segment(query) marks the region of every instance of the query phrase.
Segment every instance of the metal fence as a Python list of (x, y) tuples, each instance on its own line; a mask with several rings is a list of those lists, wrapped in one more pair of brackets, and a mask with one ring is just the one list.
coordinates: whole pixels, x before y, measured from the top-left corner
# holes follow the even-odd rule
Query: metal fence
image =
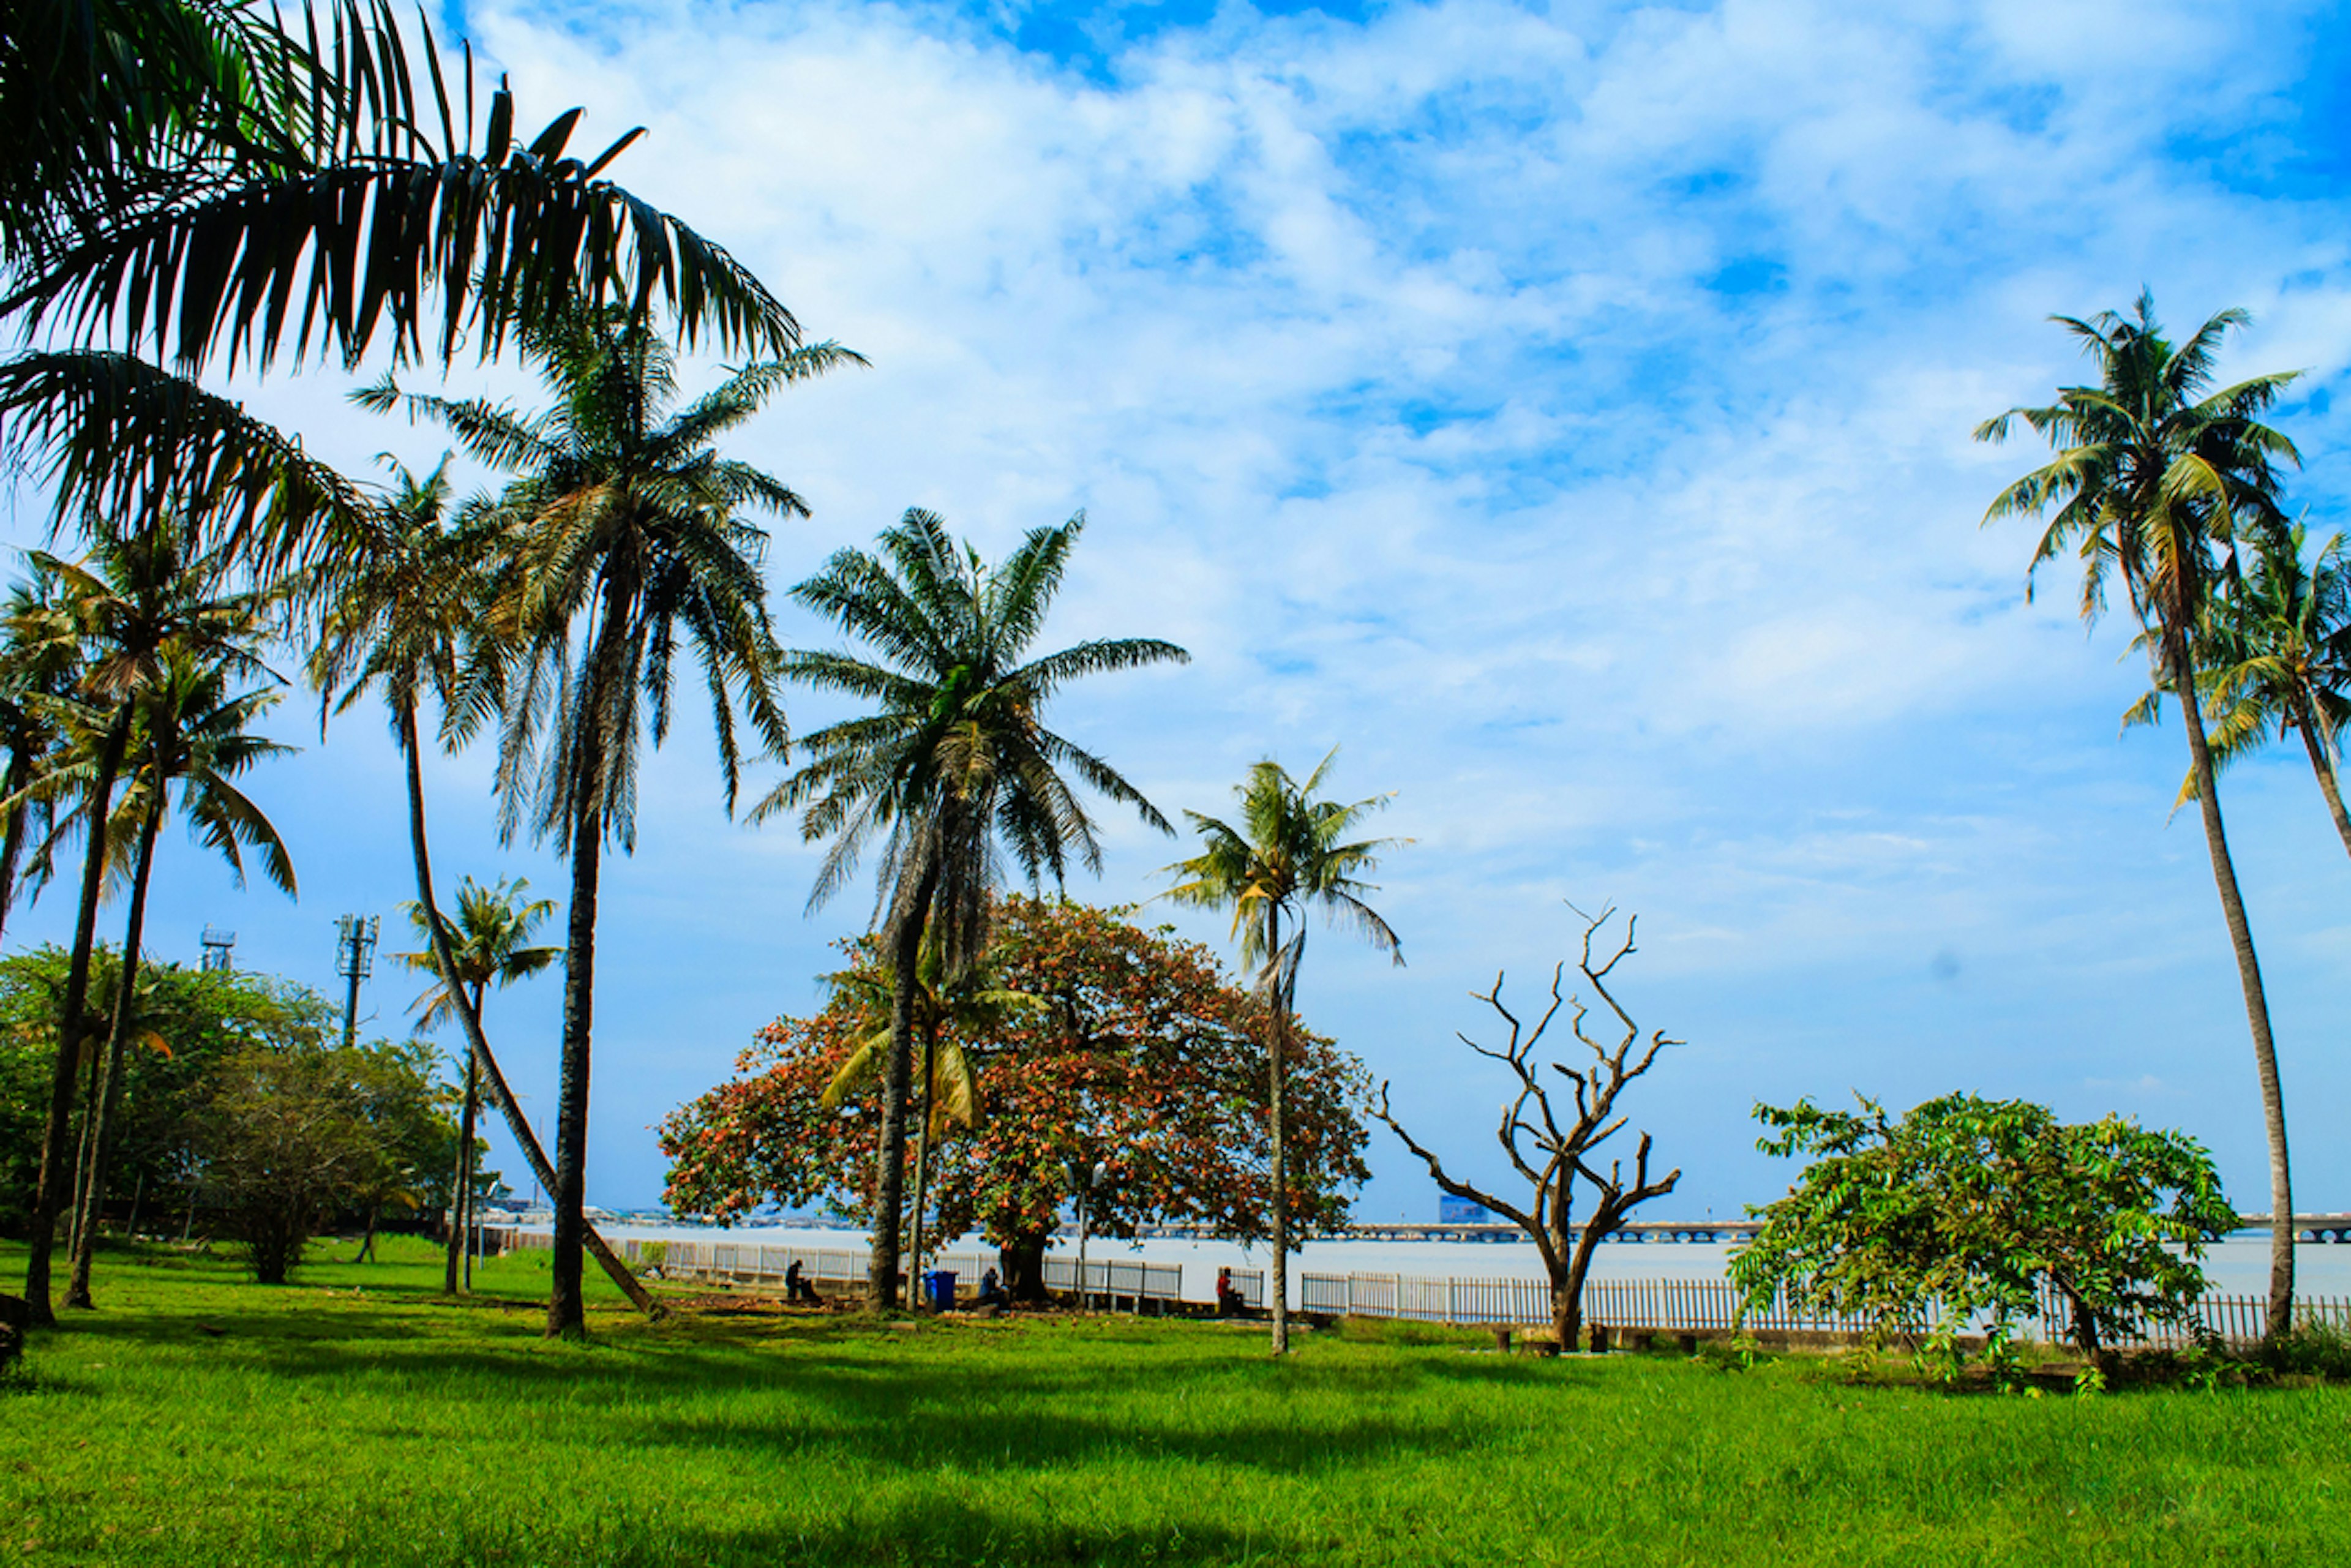
[[(1309, 1312), (1479, 1326), (1548, 1327), (1553, 1320), (1548, 1282), (1523, 1279), (1444, 1279), (1383, 1273), (1304, 1274), (1301, 1276), (1302, 1310)], [(1724, 1333), (1739, 1325), (1750, 1330), (1864, 1333), (1874, 1325), (1863, 1319), (1796, 1311), (1782, 1303), (1740, 1316), (1740, 1297), (1728, 1281), (1653, 1280), (1586, 1281), (1582, 1311), (1586, 1322), (1643, 1332)], [(2267, 1331), (2267, 1302), (2262, 1297), (2208, 1295), (2196, 1306), (2194, 1326), (2148, 1322), (2123, 1339), (2124, 1344), (2181, 1349), (2198, 1339), (2198, 1328), (2232, 1345), (2258, 1342)], [(2044, 1292), (2036, 1312), (2017, 1326), (2026, 1338), (2051, 1343), (2064, 1340), (2071, 1326), (2070, 1310), (2053, 1289)], [(2351, 1298), (2300, 1297), (2295, 1303), (2298, 1322), (2351, 1332)]]
[[(1084, 1299), (1089, 1302), (1116, 1308), (1123, 1301), (1140, 1312), (1147, 1303), (1161, 1307), (1182, 1300), (1182, 1265), (1119, 1259), (1089, 1259), (1085, 1262)], [(1073, 1255), (1048, 1254), (1043, 1260), (1044, 1283), (1049, 1291), (1078, 1291), (1078, 1261)]]
[[(792, 1262), (799, 1262), (805, 1281), (829, 1293), (861, 1288), (869, 1277), (872, 1255), (867, 1249), (697, 1240), (624, 1239), (615, 1248), (632, 1268), (657, 1270), (662, 1278), (732, 1284), (781, 1284)], [(1087, 1299), (1135, 1311), (1160, 1310), (1183, 1299), (1182, 1265), (1117, 1259), (1087, 1260)], [(959, 1251), (934, 1254), (930, 1269), (956, 1273), (958, 1297), (975, 1296), (984, 1272), (997, 1265), (993, 1254)], [(546, 1231), (485, 1228), (486, 1247), (499, 1251), (550, 1249), (553, 1238)], [(1076, 1258), (1056, 1252), (1043, 1260), (1046, 1289), (1074, 1293), (1078, 1284)], [(1253, 1305), (1263, 1301), (1263, 1275), (1235, 1271), (1234, 1278)]]
[[(1300, 1307), (1306, 1313), (1423, 1322), (1460, 1326), (1548, 1327), (1552, 1320), (1550, 1286), (1541, 1280), (1438, 1278), (1386, 1273), (1299, 1274)], [(1741, 1315), (1739, 1293), (1722, 1281), (1604, 1280), (1585, 1282), (1583, 1306), (1585, 1322), (1635, 1332), (1701, 1333), (1748, 1330), (1865, 1334), (1874, 1326), (1865, 1319), (1798, 1311), (1781, 1303)], [(720, 1283), (779, 1285), (795, 1260), (808, 1282), (831, 1293), (862, 1288), (872, 1256), (865, 1249), (694, 1240), (649, 1241), (630, 1238), (617, 1247), (631, 1266), (657, 1268), (664, 1278)], [(2182, 1349), (2205, 1333), (2232, 1345), (2256, 1343), (2267, 1331), (2267, 1300), (2259, 1296), (2208, 1295), (2195, 1307), (2194, 1326), (2148, 1322), (2121, 1340), (2123, 1344)], [(1085, 1297), (1096, 1304), (1141, 1312), (1160, 1311), (1183, 1300), (1183, 1266), (1131, 1259), (1088, 1259)], [(2016, 1325), (2022, 1337), (2054, 1343), (2070, 1331), (2070, 1311), (2054, 1288), (2044, 1290), (2035, 1312)], [(2351, 1333), (2351, 1298), (2299, 1297), (2296, 1322)], [(932, 1267), (957, 1273), (958, 1296), (970, 1297), (995, 1258), (977, 1251), (936, 1254)], [(485, 1249), (500, 1251), (552, 1247), (545, 1231), (485, 1228)], [(1045, 1284), (1050, 1291), (1074, 1294), (1078, 1287), (1076, 1258), (1058, 1251), (1044, 1259)], [(1235, 1269), (1230, 1279), (1249, 1310), (1262, 1311), (1266, 1302), (1266, 1273)]]

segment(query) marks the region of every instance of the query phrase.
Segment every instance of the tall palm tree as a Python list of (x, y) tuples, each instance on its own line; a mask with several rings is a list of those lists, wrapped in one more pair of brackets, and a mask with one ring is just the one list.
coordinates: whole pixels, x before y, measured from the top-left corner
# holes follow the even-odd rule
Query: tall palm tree
[[(528, 899), (528, 881), (519, 878), (486, 887), (468, 877), (461, 878), (451, 944), (455, 973), (444, 977), (438, 955), (433, 950), (434, 917), (421, 903), (410, 903), (407, 911), (426, 949), (395, 955), (407, 967), (435, 976), (439, 983), (416, 999), (419, 1030), (430, 1030), (465, 1009), (478, 1020), (486, 989), (494, 983), (502, 988), (549, 968), (562, 954), (561, 947), (528, 945), (538, 925), (555, 911), (552, 901)], [(481, 1081), (479, 1064), (468, 1051), (450, 1228), (444, 1270), (444, 1294), (457, 1293), (462, 1264), (465, 1289), (470, 1290), (471, 1262), (465, 1241), (470, 1234), (474, 1165)]]
[[(321, 696), (321, 726), (375, 689), (384, 696), (404, 766), (410, 843), (418, 893), (444, 981), (459, 972), (448, 922), (436, 903), (427, 833), (419, 711), (429, 695), (441, 712), (440, 740), (451, 748), (464, 745), (497, 710), (514, 649), (491, 613), (511, 543), (489, 527), (450, 527), (444, 516), (449, 495), (444, 464), (422, 478), (394, 462), (392, 493), (366, 512), (341, 551), (298, 580), (298, 605), (317, 617), (307, 674)], [(469, 1050), (469, 1072), (477, 1075), (541, 1186), (554, 1191), (554, 1169), (500, 1068), (462, 982), (450, 992)], [(657, 1317), (661, 1310), (632, 1271), (591, 1229), (586, 1243), (605, 1272), (640, 1311)]]
[(585, 1331), (580, 1286), (595, 939), (601, 852), (607, 838), (632, 850), (641, 734), (659, 747), (669, 730), (674, 663), (683, 641), (703, 667), (729, 811), (739, 786), (742, 723), (764, 754), (783, 756), (789, 734), (777, 688), (782, 654), (770, 629), (761, 568), (768, 535), (747, 514), (806, 517), (808, 507), (786, 485), (750, 465), (720, 457), (712, 443), (745, 422), (778, 389), (859, 359), (831, 342), (737, 369), (715, 391), (676, 410), (676, 359), (642, 317), (604, 309), (570, 311), (523, 327), (523, 344), (556, 402), (536, 416), (491, 403), (402, 395), (390, 378), (361, 397), (381, 412), (400, 406), (444, 424), (477, 460), (518, 476), (485, 509), (514, 550), (511, 574), (494, 616), (518, 643), (515, 677), (506, 695), (499, 782), (507, 834), (524, 822), (571, 859), (554, 1189), (555, 1227), (548, 1333), (571, 1336)]
[[(2216, 769), (2288, 735), (2299, 735), (2338, 836), (2351, 853), (2351, 814), (2346, 814), (2337, 778), (2343, 726), (2351, 719), (2351, 559), (2343, 536), (2331, 537), (2313, 556), (2306, 556), (2304, 529), (2298, 525), (2282, 533), (2263, 529), (2254, 538), (2252, 567), (2210, 601), (2194, 643), (2200, 695), (2213, 714), (2209, 740)], [(2126, 723), (2154, 722), (2162, 693), (2150, 691), (2126, 716)], [(2180, 788), (2181, 803), (2196, 798), (2192, 773)]]
[[(0, 932), (27, 883), (24, 856), (27, 842), (47, 840), (55, 822), (51, 801), (32, 787), (56, 757), (62, 739), (59, 722), (78, 674), (79, 648), (76, 638), (52, 635), (57, 614), (51, 579), (39, 577), (12, 585), (5, 609), (0, 609), (0, 746), (7, 758), (0, 771)], [(47, 863), (36, 859), (28, 891), (36, 895), (47, 873)]]
[(143, 695), (135, 768), (110, 831), (136, 844), (115, 862), (131, 866), (129, 908), (111, 1023), (89, 1118), (74, 1232), (74, 1257), (66, 1305), (91, 1309), (91, 1280), (98, 1218), (104, 1201), (110, 1124), (134, 1018), (145, 912), (157, 837), (176, 785), (182, 812), (200, 842), (223, 856), (239, 887), (245, 883), (245, 850), (256, 851), (266, 876), (290, 897), (298, 891), (290, 855), (273, 823), (234, 781), (259, 762), (294, 749), (254, 733), (252, 725), (281, 699), (274, 688), (232, 693), (233, 677), (247, 660), (200, 657), (174, 650), (166, 653), (162, 675)]
[(96, 544), (88, 562), (75, 563), (37, 551), (28, 558), (37, 571), (56, 580), (57, 613), (40, 622), (40, 637), (78, 648), (81, 665), (76, 695), (103, 727), (80, 806), (86, 842), (80, 894), (66, 993), (60, 1007), (59, 1052), (53, 1077), (40, 1178), (35, 1200), (26, 1295), (34, 1322), (54, 1322), (49, 1290), (55, 1226), (68, 1187), (68, 1142), (78, 1042), (82, 1035), (98, 903), (105, 884), (112, 794), (144, 695), (163, 675), (166, 652), (221, 660), (238, 673), (266, 673), (247, 644), (258, 624), (259, 606), (253, 595), (222, 589), (217, 559), (194, 553), (176, 520), (164, 517), (128, 536), (95, 526)]
[(2212, 870), (2239, 974), (2253, 1047), (2269, 1148), (2273, 1214), (2269, 1330), (2274, 1335), (2289, 1331), (2293, 1307), (2294, 1230), (2283, 1101), (2264, 988), (2226, 836), (2197, 681), (2193, 642), (2217, 586), (2232, 569), (2232, 545), (2283, 525), (2276, 464), (2299, 461), (2291, 441), (2260, 421), (2294, 373), (2262, 375), (2213, 390), (2215, 356), (2227, 332), (2249, 322), (2245, 311), (2216, 314), (2183, 343), (2173, 344), (2154, 319), (2151, 298), (2143, 294), (2129, 317), (2108, 311), (2089, 319), (2054, 318), (2097, 365), (2097, 384), (2060, 388), (2053, 405), (2015, 408), (1980, 425), (1978, 440), (2003, 441), (2018, 418), (2052, 443), (2055, 458), (2001, 490), (1986, 513), (1985, 524), (2013, 516), (2048, 518), (2032, 561), (2033, 570), (2070, 548), (2084, 562), (2081, 616), (2095, 622), (2111, 580), (2118, 576), (2146, 636), (2157, 687), (2171, 693), (2180, 711)]
[(1384, 809), (1392, 796), (1377, 796), (1344, 805), (1317, 796), (1337, 753), (1335, 747), (1302, 782), (1270, 758), (1255, 764), (1236, 793), (1241, 807), (1238, 826), (1187, 810), (1185, 815), (1205, 844), (1201, 853), (1167, 869), (1180, 878), (1163, 896), (1190, 906), (1230, 910), (1243, 963), (1256, 967), (1269, 1018), (1270, 1200), (1272, 1236), (1271, 1344), (1276, 1355), (1289, 1350), (1287, 1301), (1289, 1193), (1284, 1116), (1287, 1058), (1298, 968), (1304, 950), (1306, 909), (1319, 907), (1329, 921), (1351, 926), (1400, 967), (1404, 963), (1398, 936), (1362, 896), (1376, 889), (1360, 875), (1376, 868), (1379, 852), (1405, 840), (1347, 838), (1370, 813)]
[(799, 808), (804, 841), (831, 841), (810, 898), (813, 909), (841, 889), (876, 835), (883, 840), (876, 915), (893, 979), (890, 1049), (885, 1067), (870, 1294), (878, 1309), (898, 1303), (907, 1113), (922, 947), (928, 934), (949, 983), (969, 973), (986, 949), (989, 900), (1007, 849), (1030, 883), (1062, 882), (1071, 852), (1098, 872), (1101, 855), (1094, 823), (1060, 768), (1166, 832), (1166, 821), (1113, 767), (1042, 726), (1040, 708), (1073, 678), (1189, 657), (1173, 643), (1144, 639), (1092, 641), (1033, 659), (1027, 651), (1040, 632), (1085, 519), (1031, 530), (1012, 555), (993, 570), (951, 538), (941, 517), (917, 507), (880, 536), (881, 556), (844, 549), (791, 595), (875, 651), (878, 663), (843, 652), (794, 652), (785, 666), (795, 680), (873, 703), (879, 711), (828, 727), (801, 740), (809, 760), (754, 808), (752, 821)]

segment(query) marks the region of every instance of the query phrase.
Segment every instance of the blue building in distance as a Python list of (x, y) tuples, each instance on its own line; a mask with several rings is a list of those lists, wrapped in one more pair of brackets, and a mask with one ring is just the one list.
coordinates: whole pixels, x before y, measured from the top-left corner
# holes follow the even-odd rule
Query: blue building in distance
[(1438, 1201), (1438, 1222), (1446, 1224), (1481, 1224), (1500, 1222), (1501, 1218), (1477, 1202), (1450, 1194), (1440, 1194)]

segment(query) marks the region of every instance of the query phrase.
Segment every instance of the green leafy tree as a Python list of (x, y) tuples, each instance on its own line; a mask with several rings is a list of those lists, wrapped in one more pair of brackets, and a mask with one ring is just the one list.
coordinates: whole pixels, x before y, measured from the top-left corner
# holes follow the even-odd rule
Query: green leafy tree
[(1168, 869), (1180, 879), (1164, 896), (1185, 905), (1230, 910), (1243, 963), (1255, 970), (1269, 1021), (1269, 1110), (1273, 1194), (1271, 1342), (1276, 1355), (1289, 1350), (1287, 1300), (1288, 1254), (1292, 1239), (1287, 1211), (1286, 1080), (1290, 1019), (1294, 1015), (1296, 975), (1305, 947), (1305, 910), (1318, 906), (1331, 922), (1349, 926), (1402, 966), (1398, 936), (1361, 895), (1376, 890), (1360, 876), (1376, 867), (1378, 852), (1403, 841), (1388, 839), (1347, 840), (1364, 820), (1392, 799), (1382, 795), (1345, 805), (1317, 797), (1337, 752), (1335, 747), (1304, 780), (1296, 780), (1270, 758), (1256, 764), (1236, 791), (1241, 809), (1238, 825), (1189, 811), (1185, 814), (1205, 844), (1202, 853)]
[(786, 672), (804, 684), (872, 704), (877, 711), (823, 728), (801, 739), (806, 762), (753, 810), (753, 821), (798, 808), (804, 841), (831, 842), (809, 901), (813, 909), (841, 889), (874, 838), (883, 840), (877, 912), (893, 987), (889, 1053), (883, 1075), (871, 1298), (878, 1309), (898, 1302), (907, 1118), (922, 946), (934, 941), (946, 984), (971, 973), (987, 949), (989, 904), (1006, 850), (1032, 884), (1062, 883), (1071, 852), (1098, 872), (1101, 855), (1093, 821), (1062, 770), (1166, 832), (1166, 821), (1113, 767), (1043, 726), (1040, 709), (1071, 679), (1189, 657), (1174, 644), (1147, 639), (1094, 640), (1033, 659), (1029, 655), (1084, 524), (1082, 513), (1059, 528), (1036, 528), (1001, 565), (989, 569), (968, 546), (958, 548), (938, 515), (914, 508), (881, 536), (881, 556), (844, 549), (793, 591), (793, 599), (869, 646), (878, 663), (841, 652), (795, 652)]
[(1981, 1321), (2003, 1343), (2018, 1320), (2034, 1317), (2044, 1287), (2065, 1302), (2071, 1338), (2092, 1357), (2150, 1320), (2189, 1325), (2206, 1284), (2199, 1265), (2206, 1246), (2237, 1225), (2207, 1151), (2182, 1134), (2145, 1130), (2122, 1117), (2064, 1125), (2042, 1105), (1952, 1093), (1890, 1121), (1877, 1103), (1863, 1098), (1860, 1115), (1800, 1103), (1789, 1109), (1758, 1106), (1757, 1118), (1772, 1130), (1757, 1146), (1774, 1157), (1811, 1156), (1789, 1195), (1755, 1211), (1762, 1230), (1733, 1257), (1729, 1271), (1751, 1312), (1782, 1301), (1800, 1311), (1866, 1319), (1889, 1334), (1951, 1336)]
[(857, 359), (830, 342), (739, 368), (715, 390), (678, 409), (674, 356), (643, 319), (602, 309), (567, 312), (524, 326), (522, 344), (555, 399), (551, 408), (528, 417), (498, 404), (405, 396), (389, 378), (363, 400), (381, 411), (400, 406), (444, 424), (477, 460), (518, 476), (486, 508), (512, 554), (494, 615), (516, 643), (516, 673), (506, 689), (499, 782), (507, 832), (525, 822), (569, 856), (571, 874), (554, 1187), (555, 1235), (548, 1331), (552, 1335), (584, 1332), (580, 1283), (596, 923), (604, 843), (633, 849), (641, 735), (661, 745), (669, 729), (674, 659), (683, 644), (703, 667), (728, 810), (739, 786), (742, 726), (763, 754), (782, 756), (788, 730), (777, 686), (782, 655), (771, 632), (760, 565), (768, 536), (747, 518), (758, 511), (804, 517), (806, 505), (780, 481), (747, 464), (718, 456), (714, 441), (749, 420), (776, 391)]
[[(129, 906), (116, 1001), (102, 1062), (95, 1062), (74, 1227), (74, 1257), (67, 1305), (92, 1308), (91, 1281), (98, 1222), (108, 1185), (111, 1112), (134, 1022), (147, 898), (158, 836), (176, 787), (182, 813), (198, 841), (223, 856), (239, 887), (245, 882), (245, 851), (256, 851), (267, 879), (291, 897), (298, 892), (292, 861), (276, 827), (235, 781), (260, 762), (293, 749), (256, 734), (251, 727), (280, 699), (270, 687), (235, 693), (231, 674), (251, 663), (247, 656), (202, 659), (173, 651), (143, 698), (136, 767), (110, 831), (136, 844), (114, 862), (131, 866)], [(71, 770), (59, 770), (51, 779), (68, 780)]]
[(380, 1204), (385, 1193), (428, 1180), (455, 1132), (440, 1106), (448, 1096), (431, 1074), (435, 1053), (419, 1042), (340, 1046), (299, 1042), (278, 1047), (255, 1046), (232, 1053), (209, 1078), (200, 1103), (201, 1129), (196, 1146), (204, 1190), (244, 1246), (256, 1277), (263, 1283), (284, 1283), (315, 1235), (340, 1210)]
[[(943, 1020), (940, 1039), (967, 1058), (985, 1095), (985, 1113), (967, 1127), (947, 1120), (931, 1154), (939, 1234), (951, 1237), (976, 1228), (1001, 1249), (1008, 1287), (1020, 1300), (1043, 1299), (1042, 1260), (1070, 1195), (1069, 1165), (1100, 1163), (1103, 1173), (1089, 1201), (1089, 1229), (1106, 1237), (1131, 1237), (1153, 1223), (1190, 1222), (1246, 1243), (1265, 1239), (1271, 1225), (1262, 998), (1229, 980), (1207, 948), (1132, 923), (1130, 912), (1011, 895), (995, 912), (987, 973), (997, 986), (1032, 1000), (1010, 1008), (955, 1010)], [(739, 1063), (739, 1075), (677, 1110), (662, 1127), (672, 1207), (734, 1220), (767, 1202), (818, 1207), (873, 1224), (874, 1164), (883, 1145), (881, 1075), (843, 1067), (871, 1051), (872, 992), (892, 983), (876, 941), (870, 936), (851, 946), (851, 964), (819, 1013), (770, 1025)], [(1342, 1226), (1364, 1180), (1368, 1079), (1359, 1060), (1303, 1027), (1292, 1031), (1291, 1210), (1317, 1227)]]
[(2240, 978), (2254, 1053), (2269, 1150), (2273, 1216), (2269, 1320), (2273, 1334), (2291, 1331), (2294, 1290), (2293, 1207), (2283, 1095), (2261, 971), (2226, 836), (2199, 689), (2193, 642), (2239, 542), (2280, 527), (2278, 463), (2299, 460), (2292, 443), (2261, 420), (2294, 374), (2268, 374), (2213, 389), (2215, 359), (2225, 335), (2249, 319), (2242, 310), (2221, 311), (2180, 344), (2169, 340), (2153, 317), (2151, 298), (2143, 295), (2128, 318), (2108, 311), (2088, 320), (2055, 318), (2096, 364), (2097, 384), (2061, 388), (2054, 404), (2011, 410), (1978, 427), (1979, 440), (2002, 441), (2019, 418), (2052, 443), (2054, 459), (2006, 487), (1988, 508), (1985, 522), (2016, 516), (2046, 518), (2033, 569), (2071, 549), (2083, 561), (2082, 616), (2095, 621), (2117, 578), (2146, 635), (2158, 688), (2170, 692), (2180, 711), (2211, 867)]
[[(177, 1200), (193, 1189), (196, 1166), (193, 1141), (202, 1127), (197, 1107), (205, 1080), (225, 1057), (248, 1047), (316, 1044), (324, 1039), (337, 1009), (314, 992), (263, 976), (230, 970), (205, 970), (151, 958), (140, 967), (127, 1054), (113, 1115), (112, 1188), (128, 1209)], [(20, 1235), (29, 1221), (37, 1184), (51, 1068), (57, 1048), (59, 1014), (72, 961), (68, 948), (47, 946), (0, 959), (0, 1227)], [(103, 946), (94, 954), (90, 973), (90, 1008), (76, 1059), (87, 1062), (103, 1048), (118, 1004), (119, 953)]]
[[(504, 880), (486, 887), (467, 877), (461, 879), (451, 945), (455, 980), (443, 979), (415, 1000), (419, 1029), (429, 1030), (466, 1007), (478, 1020), (487, 988), (494, 983), (501, 988), (549, 968), (563, 955), (561, 947), (528, 945), (538, 925), (555, 912), (552, 901), (528, 899), (527, 879)], [(455, 1294), (461, 1282), (470, 1291), (470, 1236), (481, 1081), (478, 1064), (468, 1051), (454, 1180), (455, 1197), (444, 1271), (444, 1293)], [(433, 919), (422, 904), (408, 904), (410, 918), (427, 949), (396, 955), (408, 967), (438, 977), (444, 972), (432, 946)]]

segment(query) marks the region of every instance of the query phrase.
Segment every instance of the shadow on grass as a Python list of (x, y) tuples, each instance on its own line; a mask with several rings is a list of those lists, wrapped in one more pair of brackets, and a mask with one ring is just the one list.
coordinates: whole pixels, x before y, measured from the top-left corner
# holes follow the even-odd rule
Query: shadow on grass
[(1299, 1539), (1292, 1534), (1245, 1533), (1207, 1525), (1105, 1529), (1060, 1521), (1046, 1514), (1024, 1518), (1011, 1509), (985, 1511), (956, 1499), (928, 1499), (898, 1507), (886, 1524), (867, 1530), (840, 1525), (814, 1532), (799, 1529), (700, 1527), (668, 1531), (662, 1554), (644, 1562), (772, 1564), (778, 1563), (1004, 1565), (1054, 1564), (1147, 1564), (1177, 1563), (1264, 1564), (1293, 1563), (1316, 1558), (1324, 1543)]

